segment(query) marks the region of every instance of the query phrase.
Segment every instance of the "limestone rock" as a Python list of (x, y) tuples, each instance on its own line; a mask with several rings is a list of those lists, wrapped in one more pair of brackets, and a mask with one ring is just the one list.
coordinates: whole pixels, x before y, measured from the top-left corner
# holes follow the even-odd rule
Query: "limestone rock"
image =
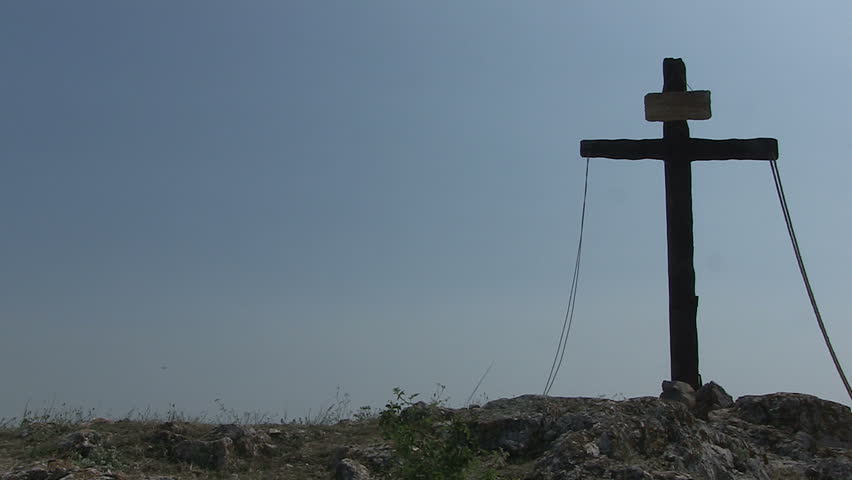
[(153, 434), (151, 438), (152, 442), (160, 446), (166, 455), (178, 461), (190, 463), (205, 468), (220, 468), (230, 463), (233, 459), (233, 455), (250, 458), (274, 451), (277, 447), (271, 443), (271, 438), (265, 433), (259, 432), (253, 427), (232, 424), (220, 425), (201, 438), (191, 438), (186, 426), (179, 423), (169, 422), (160, 425), (160, 430)]
[(6, 473), (0, 478), (0, 480), (49, 480), (51, 477), (47, 469), (43, 466), (35, 466), (27, 468), (21, 469), (16, 469)]
[(105, 473), (93, 468), (79, 468), (65, 460), (52, 459), (45, 463), (40, 463), (29, 467), (19, 468), (3, 474), (0, 480), (114, 480), (126, 480), (126, 476), (122, 474), (109, 472)]
[(366, 467), (365, 467), (358, 462), (349, 458), (345, 458), (339, 462), (335, 471), (335, 480), (368, 480), (371, 478), (369, 472)]
[(270, 445), (271, 439), (267, 434), (259, 432), (251, 427), (232, 424), (216, 426), (210, 436), (215, 439), (222, 438), (228, 438), (233, 441), (236, 453), (242, 456), (249, 457), (255, 457), (268, 450), (274, 449), (274, 445)]
[(392, 446), (382, 443), (365, 446), (355, 446), (353, 445), (341, 447), (335, 452), (334, 459), (334, 466), (342, 460), (348, 458), (358, 461), (376, 471), (387, 471), (391, 467), (393, 460), (393, 451)]
[(540, 453), (566, 429), (581, 428), (587, 424), (589, 420), (582, 412), (575, 415), (561, 415), (566, 412), (583, 410), (584, 405), (607, 409), (616, 403), (611, 400), (602, 399), (545, 397), (540, 395), (526, 395), (511, 399), (501, 399), (490, 402), (480, 408), (466, 410), (465, 415), (473, 419), (470, 423), (471, 432), (477, 439), (482, 448), (489, 450), (502, 450), (513, 457), (530, 458)]
[(664, 400), (679, 402), (690, 408), (694, 407), (696, 402), (695, 392), (691, 385), (680, 381), (672, 381), (664, 380), (662, 383), (662, 391), (660, 398)]
[(771, 426), (788, 433), (804, 432), (814, 437), (821, 446), (831, 447), (852, 448), (852, 413), (849, 408), (841, 404), (825, 400), (809, 395), (794, 393), (776, 393), (768, 395), (740, 397), (734, 404), (734, 412), (740, 418), (752, 424)]
[(697, 417), (707, 420), (709, 412), (720, 409), (728, 408), (733, 405), (733, 398), (719, 385), (712, 381), (701, 386), (695, 394), (695, 401), (694, 412)]
[[(652, 398), (638, 398), (615, 403), (607, 408), (592, 404), (582, 412), (572, 412), (565, 415), (565, 429), (537, 462), (537, 476), (546, 479), (580, 479), (617, 478), (651, 480), (659, 478), (676, 478), (672, 472), (687, 478), (727, 478), (719, 475), (734, 468), (734, 455), (731, 450), (733, 440), (715, 432), (697, 420), (683, 404)], [(585, 417), (582, 422), (575, 421), (580, 414)]]
[(57, 480), (127, 480), (127, 476), (122, 474), (109, 472), (105, 473), (93, 468), (87, 468), (76, 471)]
[[(852, 430), (852, 420), (848, 407), (808, 396), (780, 394), (743, 398), (726, 408), (728, 398), (721, 387), (710, 382), (693, 410), (687, 406), (690, 390), (672, 384), (668, 390), (682, 398), (669, 400), (647, 397), (618, 401), (582, 398), (556, 398), (530, 395), (494, 401), (476, 410), (463, 409), (456, 412), (465, 418), (481, 448), (488, 450), (502, 449), (517, 460), (536, 458), (534, 478), (548, 480), (590, 479), (697, 480), (852, 479), (852, 453), (847, 446)], [(707, 421), (698, 417), (700, 411), (710, 411)]]
[(84, 429), (67, 434), (59, 443), (60, 448), (73, 451), (77, 453), (82, 457), (88, 457), (94, 448), (101, 445), (106, 437), (97, 431), (89, 429)]
[(225, 437), (220, 439), (209, 441), (189, 439), (181, 441), (174, 446), (174, 456), (177, 460), (189, 463), (205, 468), (222, 468), (230, 463), (233, 449), (233, 441), (229, 438)]

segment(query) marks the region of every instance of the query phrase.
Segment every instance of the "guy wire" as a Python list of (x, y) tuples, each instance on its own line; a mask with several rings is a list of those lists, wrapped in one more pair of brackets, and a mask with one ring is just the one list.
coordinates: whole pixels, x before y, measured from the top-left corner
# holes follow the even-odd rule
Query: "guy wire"
[(555, 381), (556, 377), (563, 362), (568, 338), (573, 322), (579, 276), (585, 219), (587, 201), (589, 170), (590, 158), (586, 158), (586, 162), (584, 187), (578, 243), (571, 286), (569, 292), (569, 298), (558, 345), (546, 384), (543, 395), (547, 396)]
[(801, 252), (792, 222), (785, 194), (776, 161), (772, 160), (770, 163), (777, 194), (779, 199), (787, 228), (791, 241), (798, 266), (814, 313), (825, 343), (827, 347), (836, 369), (845, 387), (848, 395), (852, 400), (852, 389), (834, 350), (817, 304), (815, 298), (804, 264)]

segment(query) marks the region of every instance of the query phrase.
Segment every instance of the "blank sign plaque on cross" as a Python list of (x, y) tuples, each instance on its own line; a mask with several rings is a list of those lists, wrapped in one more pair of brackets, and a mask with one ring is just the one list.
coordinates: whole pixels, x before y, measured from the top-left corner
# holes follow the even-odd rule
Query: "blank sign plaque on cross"
[(701, 386), (698, 364), (698, 344), (696, 320), (698, 301), (695, 291), (692, 197), (691, 190), (691, 162), (703, 160), (776, 160), (778, 156), (777, 139), (769, 138), (714, 140), (691, 138), (687, 120), (703, 120), (711, 117), (709, 91), (686, 92), (686, 66), (681, 59), (666, 58), (663, 63), (664, 86), (661, 93), (648, 94), (645, 98), (646, 120), (663, 122), (663, 138), (640, 140), (581, 140), (581, 157), (591, 157), (628, 160), (655, 159), (664, 161), (666, 201), (668, 260), (670, 353), (671, 380), (686, 382), (696, 389)]

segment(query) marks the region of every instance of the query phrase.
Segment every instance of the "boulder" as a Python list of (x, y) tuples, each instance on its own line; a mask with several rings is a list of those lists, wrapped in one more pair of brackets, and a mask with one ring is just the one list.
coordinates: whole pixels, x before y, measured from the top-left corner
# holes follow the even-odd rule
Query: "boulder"
[(734, 413), (739, 418), (753, 424), (770, 426), (790, 434), (803, 432), (813, 437), (820, 446), (852, 449), (852, 413), (847, 406), (810, 395), (795, 393), (776, 393), (768, 395), (740, 397), (734, 404)]
[(232, 457), (233, 445), (233, 441), (229, 438), (225, 437), (220, 439), (209, 441), (190, 439), (183, 440), (174, 445), (173, 452), (175, 459), (205, 468), (215, 469), (224, 467), (230, 463)]
[(461, 414), (468, 419), (471, 432), (483, 449), (496, 451), (501, 450), (516, 458), (530, 458), (540, 453), (566, 429), (580, 428), (590, 422), (583, 412), (585, 405), (605, 409), (614, 405), (616, 401), (604, 399), (547, 397), (540, 395), (525, 395), (511, 399), (501, 399), (490, 402), (480, 408), (466, 410)]
[[(51, 477), (46, 467), (40, 465), (24, 468), (19, 468), (8, 472), (3, 475), (0, 480), (50, 480)], [(61, 478), (60, 476), (55, 478)]]
[(60, 448), (75, 452), (84, 458), (89, 456), (94, 448), (103, 444), (106, 436), (97, 431), (89, 429), (84, 429), (78, 431), (72, 432), (64, 436), (59, 443)]
[(393, 460), (393, 449), (389, 444), (380, 443), (363, 446), (350, 445), (338, 448), (334, 456), (334, 465), (347, 458), (359, 461), (375, 471), (386, 471), (391, 468)]
[(733, 399), (720, 385), (712, 381), (701, 386), (695, 394), (695, 401), (694, 412), (696, 416), (707, 421), (709, 412), (730, 407), (734, 404)]
[[(645, 397), (618, 402), (608, 408), (592, 405), (582, 411), (565, 414), (567, 422), (559, 422), (569, 426), (537, 461), (537, 477), (545, 479), (581, 478), (585, 479), (612, 478), (639, 479), (675, 478), (679, 475), (688, 478), (726, 478), (725, 473), (735, 471), (735, 440), (715, 432), (704, 423), (697, 421), (684, 403)], [(574, 420), (580, 415), (584, 416), (582, 423)]]
[(338, 463), (335, 472), (335, 480), (368, 480), (371, 478), (368, 469), (354, 459), (345, 458)]
[(47, 462), (16, 469), (0, 476), (0, 480), (73, 480), (77, 479), (82, 480), (126, 480), (126, 476), (120, 473), (102, 472), (93, 468), (78, 468), (73, 464), (65, 460), (52, 459)]
[(214, 428), (201, 438), (192, 438), (187, 427), (179, 423), (168, 422), (160, 425), (160, 430), (156, 431), (150, 438), (153, 443), (161, 448), (165, 455), (179, 461), (190, 463), (206, 468), (220, 468), (230, 463), (235, 455), (249, 458), (253, 458), (263, 453), (273, 452), (277, 447), (271, 443), (271, 439), (268, 434), (258, 431), (252, 427), (232, 424), (220, 425)]
[(216, 426), (209, 436), (214, 439), (227, 438), (233, 440), (236, 454), (247, 457), (255, 457), (266, 451), (274, 449), (274, 445), (271, 444), (271, 438), (265, 433), (259, 432), (251, 427), (232, 424)]
[(695, 392), (691, 385), (680, 381), (672, 381), (664, 380), (662, 383), (662, 391), (660, 398), (664, 400), (682, 403), (690, 408), (694, 407), (696, 403), (696, 399)]

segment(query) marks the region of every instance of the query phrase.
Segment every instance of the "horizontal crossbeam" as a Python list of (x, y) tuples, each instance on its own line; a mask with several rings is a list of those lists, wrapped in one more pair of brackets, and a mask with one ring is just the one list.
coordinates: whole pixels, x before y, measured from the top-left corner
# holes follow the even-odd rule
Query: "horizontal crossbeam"
[(680, 157), (690, 160), (778, 160), (778, 147), (777, 140), (772, 138), (738, 139), (717, 140), (689, 138), (684, 141), (675, 142), (659, 139), (630, 140), (626, 139), (608, 140), (581, 140), (581, 157), (588, 158), (603, 158), (633, 160), (649, 159), (666, 160)]

